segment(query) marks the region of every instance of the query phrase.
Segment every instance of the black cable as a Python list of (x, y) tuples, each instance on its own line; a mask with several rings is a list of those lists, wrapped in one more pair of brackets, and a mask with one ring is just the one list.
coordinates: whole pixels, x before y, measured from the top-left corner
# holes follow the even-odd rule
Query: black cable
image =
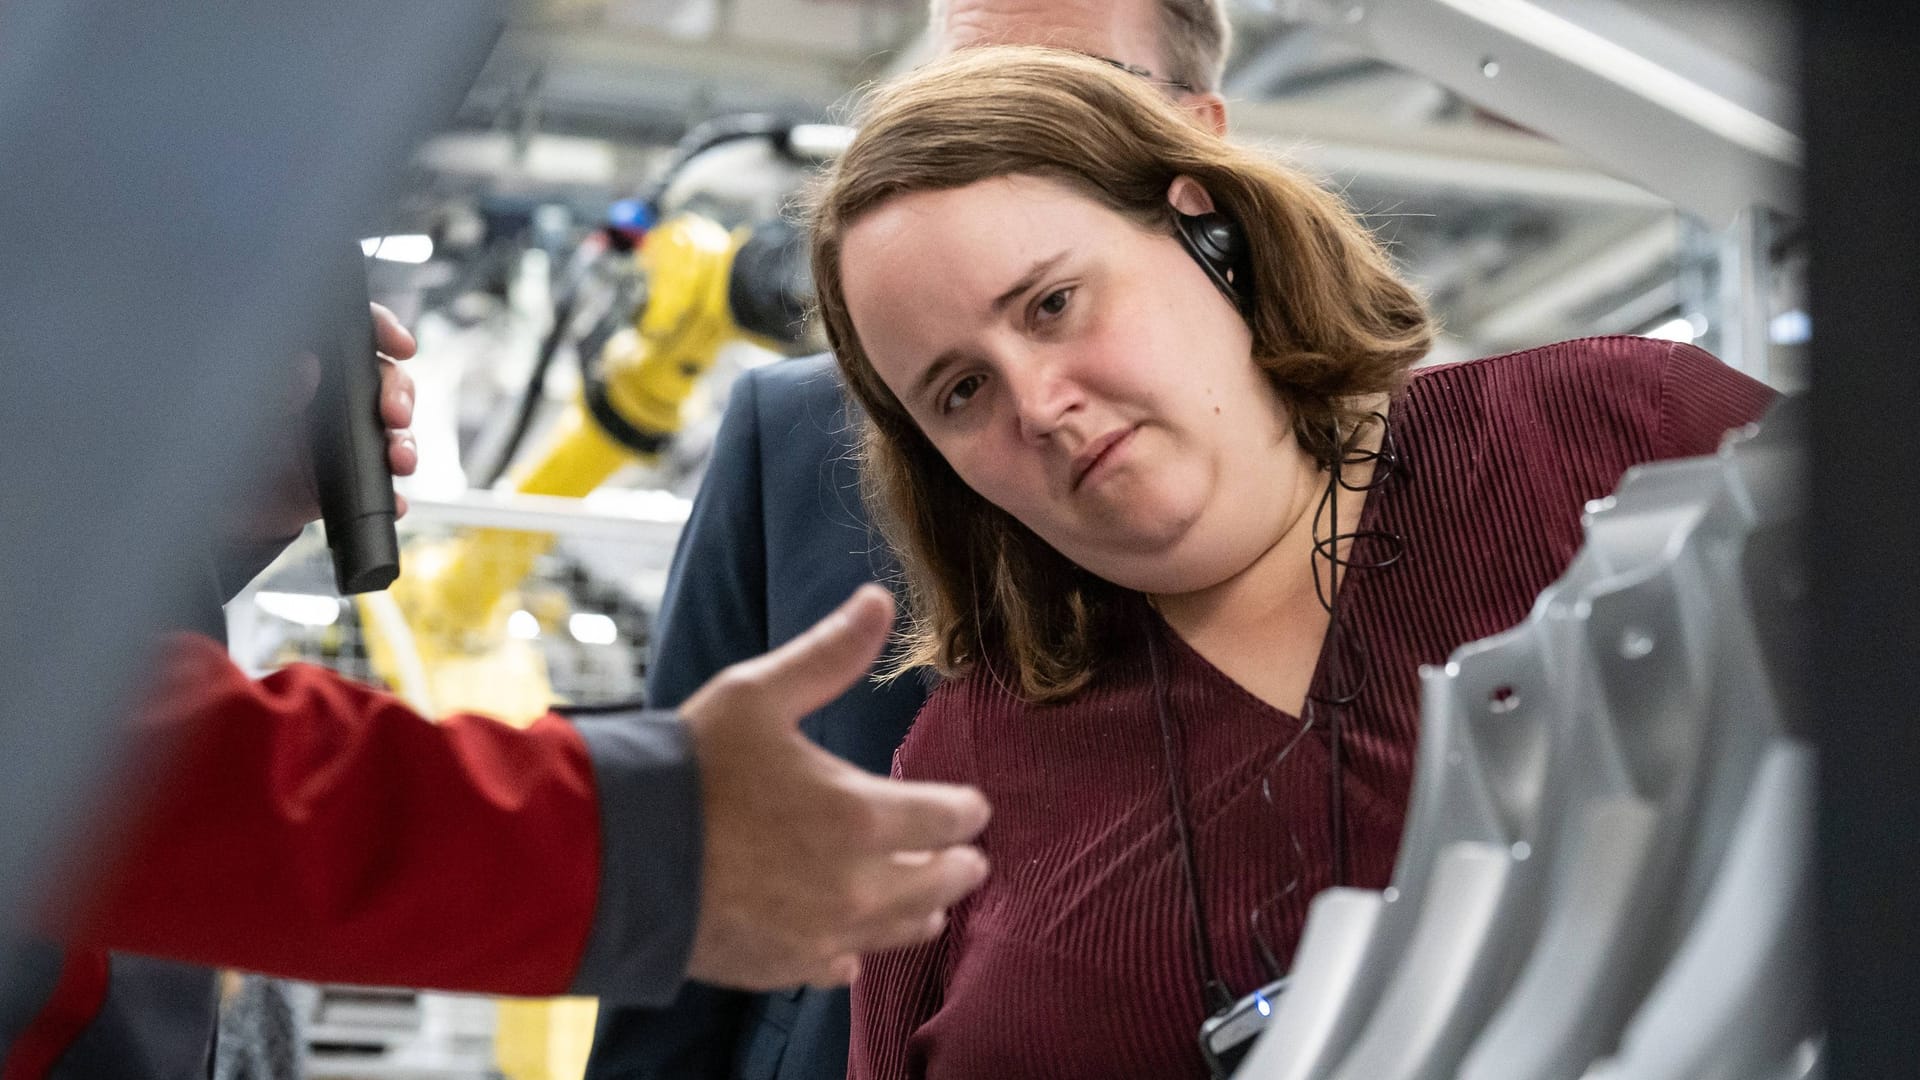
[[(1314, 706), (1328, 708), (1330, 756), (1328, 807), (1335, 885), (1351, 881), (1344, 799), (1344, 753), (1341, 712), (1356, 699), (1370, 677), (1370, 658), (1362, 645), (1345, 637), (1338, 576), (1340, 569), (1382, 569), (1396, 564), (1405, 554), (1404, 537), (1379, 529), (1339, 532), (1337, 491), (1369, 492), (1407, 473), (1386, 415), (1375, 412), (1371, 417), (1382, 425), (1381, 447), (1372, 451), (1350, 450), (1336, 437), (1328, 484), (1321, 496), (1312, 523), (1313, 545), (1310, 557), (1317, 598), (1329, 615), (1329, 627), (1321, 657), (1331, 678), (1339, 678), (1343, 660), (1352, 660), (1359, 674), (1351, 689), (1328, 695), (1309, 694), (1303, 713), (1301, 730), (1275, 760), (1277, 765), (1314, 726)], [(1191, 943), (1203, 1005), (1211, 1016), (1235, 1005), (1233, 995), (1219, 975), (1198, 866), (1197, 843), (1187, 813), (1183, 763), (1172, 719), (1170, 679), (1163, 654), (1165, 625), (1149, 619), (1148, 651), (1171, 809), (1191, 913)], [(1339, 553), (1339, 544), (1346, 539), (1358, 544), (1364, 538), (1386, 543), (1389, 554), (1368, 563)], [(1259, 926), (1260, 912), (1257, 907), (1250, 916), (1260, 961), (1271, 977), (1278, 978), (1279, 962)], [(1342, 471), (1343, 464), (1370, 464), (1374, 467), (1367, 483), (1347, 484)], [(1329, 583), (1322, 587), (1317, 558), (1329, 560)], [(1328, 519), (1328, 538), (1319, 539), (1321, 518)]]
[[(607, 252), (601, 252), (581, 260), (576, 268), (570, 269), (555, 309), (552, 325), (543, 340), (516, 407), (514, 423), (480, 486), (489, 489), (499, 482), (513, 464), (537, 413), (551, 366), (576, 319), (582, 299)], [(598, 378), (595, 363), (602, 348), (637, 305), (638, 284), (629, 277), (622, 277), (614, 287), (613, 295), (593, 325), (576, 341), (576, 351), (584, 383)]]
[(795, 123), (769, 114), (752, 113), (718, 117), (704, 122), (691, 129), (679, 140), (662, 172), (637, 198), (650, 213), (658, 214), (661, 202), (672, 183), (693, 159), (721, 145), (751, 139), (765, 139), (782, 155), (793, 156), (789, 139)]
[(553, 360), (572, 320), (579, 290), (575, 288), (563, 297), (556, 307), (551, 328), (542, 343), (519, 399), (513, 426), (479, 488), (492, 488), (505, 474), (515, 458), (532, 422), (543, 394), (546, 379)]
[[(1348, 860), (1346, 818), (1344, 807), (1344, 753), (1343, 722), (1344, 706), (1331, 706), (1328, 727), (1330, 748), (1330, 789), (1328, 806), (1335, 885), (1350, 882)], [(1324, 502), (1328, 509), (1329, 530), (1334, 548), (1334, 563), (1329, 569), (1331, 603), (1325, 602), (1329, 616), (1328, 647), (1331, 651), (1329, 675), (1337, 675), (1343, 652), (1339, 647), (1341, 600), (1338, 553), (1339, 532), (1337, 503), (1343, 453), (1336, 453)], [(1319, 580), (1317, 569), (1314, 574), (1316, 586)]]
[[(1313, 556), (1328, 560), (1328, 583), (1323, 589), (1317, 561), (1313, 573), (1317, 599), (1330, 616), (1325, 658), (1330, 679), (1341, 679), (1349, 668), (1354, 672), (1349, 685), (1323, 695), (1309, 695), (1308, 710), (1317, 705), (1327, 708), (1330, 763), (1328, 802), (1329, 825), (1336, 886), (1352, 881), (1344, 800), (1344, 712), (1368, 685), (1372, 671), (1371, 656), (1359, 641), (1351, 638), (1341, 613), (1340, 569), (1380, 570), (1396, 564), (1405, 554), (1404, 537), (1379, 529), (1358, 529), (1342, 534), (1337, 511), (1337, 491), (1371, 492), (1405, 471), (1387, 416), (1376, 411), (1370, 417), (1382, 426), (1381, 446), (1374, 450), (1351, 450), (1336, 436), (1336, 450), (1329, 465), (1330, 479), (1315, 514)], [(1347, 484), (1342, 473), (1342, 464), (1372, 464), (1372, 473), (1365, 483)], [(1367, 562), (1355, 557), (1360, 544), (1369, 539), (1388, 546), (1386, 556)], [(1343, 541), (1352, 541), (1353, 549), (1343, 558), (1338, 548)], [(1319, 539), (1321, 517), (1328, 522), (1326, 539)]]
[(1176, 747), (1169, 700), (1170, 688), (1162, 652), (1161, 627), (1150, 620), (1148, 636), (1149, 656), (1155, 690), (1155, 701), (1168, 780), (1168, 787), (1192, 917), (1193, 947), (1196, 964), (1202, 981), (1200, 986), (1203, 1009), (1209, 1016), (1234, 1005), (1233, 996), (1219, 977), (1198, 870), (1196, 845), (1187, 815), (1183, 787), (1183, 763)]
[[(747, 114), (717, 118), (695, 126), (677, 143), (664, 169), (636, 200), (657, 218), (660, 203), (670, 186), (693, 159), (723, 144), (751, 139), (766, 139), (782, 154), (792, 156), (789, 139), (794, 123), (768, 114)], [(509, 469), (531, 427), (551, 364), (573, 320), (583, 282), (575, 282), (557, 305), (552, 327), (543, 342), (520, 398), (513, 426), (480, 487), (493, 488)], [(590, 384), (600, 347), (609, 338), (622, 317), (621, 303), (614, 303), (610, 319), (603, 316), (583, 338), (578, 349), (581, 371)], [(624, 444), (638, 448), (634, 439), (620, 438)], [(621, 428), (619, 434), (624, 435), (630, 428)]]

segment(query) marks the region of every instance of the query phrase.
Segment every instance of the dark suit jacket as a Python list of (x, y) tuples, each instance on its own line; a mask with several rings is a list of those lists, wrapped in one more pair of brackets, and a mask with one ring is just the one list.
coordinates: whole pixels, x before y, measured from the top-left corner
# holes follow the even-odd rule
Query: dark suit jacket
[[(651, 705), (675, 707), (722, 667), (783, 644), (829, 612), (863, 581), (891, 579), (896, 569), (861, 508), (846, 401), (830, 358), (823, 356), (753, 368), (736, 381), (702, 487), (674, 558), (655, 635), (655, 656), (647, 680)], [(599, 1022), (587, 1080), (709, 1077), (718, 1080), (841, 1080), (845, 1074), (849, 1024), (848, 993), (799, 990), (753, 996), (689, 983), (673, 1006), (663, 1010), (604, 1009)], [(827, 750), (882, 775), (925, 696), (923, 684), (904, 678), (884, 686), (864, 681), (802, 722), (803, 731)]]

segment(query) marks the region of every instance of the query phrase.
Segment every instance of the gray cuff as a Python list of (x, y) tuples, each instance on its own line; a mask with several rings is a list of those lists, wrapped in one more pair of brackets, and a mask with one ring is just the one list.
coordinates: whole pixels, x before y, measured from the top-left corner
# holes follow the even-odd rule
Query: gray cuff
[(570, 990), (621, 1004), (663, 1006), (672, 1001), (685, 977), (697, 919), (704, 832), (698, 771), (690, 736), (673, 712), (637, 711), (574, 719), (592, 760), (601, 817), (600, 888), (592, 929)]

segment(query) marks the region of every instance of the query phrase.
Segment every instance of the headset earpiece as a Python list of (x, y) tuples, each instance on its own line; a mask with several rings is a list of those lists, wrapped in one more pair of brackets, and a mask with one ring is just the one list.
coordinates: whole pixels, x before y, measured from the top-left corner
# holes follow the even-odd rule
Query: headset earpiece
[(1231, 218), (1222, 213), (1211, 212), (1195, 215), (1175, 213), (1176, 236), (1208, 276), (1243, 315), (1251, 314), (1253, 297), (1250, 260), (1243, 232)]

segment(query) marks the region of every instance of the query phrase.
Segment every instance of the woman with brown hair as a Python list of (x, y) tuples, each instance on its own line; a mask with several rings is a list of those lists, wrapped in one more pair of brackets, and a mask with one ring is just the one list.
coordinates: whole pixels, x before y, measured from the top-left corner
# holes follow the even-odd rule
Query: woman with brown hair
[(1421, 299), (1397, 277), (1379, 245), (1336, 197), (1276, 162), (1198, 130), (1147, 81), (1071, 53), (1014, 48), (969, 50), (879, 90), (814, 205), (814, 268), (822, 315), (849, 388), (864, 409), (867, 493), (905, 568), (909, 615), (901, 670), (927, 666), (945, 677), (895, 758), (898, 775), (978, 784), (996, 808), (982, 842), (995, 870), (930, 946), (872, 957), (855, 989), (852, 1077), (1205, 1076), (1195, 1034), (1206, 1017), (1285, 972), (1312, 894), (1334, 883), (1379, 888), (1389, 880), (1406, 806), (1417, 733), (1417, 668), (1517, 622), (1580, 546), (1580, 512), (1638, 462), (1711, 452), (1726, 429), (1758, 418), (1772, 394), (1693, 347), (1629, 337), (1591, 339), (1414, 372), (1432, 333)]

